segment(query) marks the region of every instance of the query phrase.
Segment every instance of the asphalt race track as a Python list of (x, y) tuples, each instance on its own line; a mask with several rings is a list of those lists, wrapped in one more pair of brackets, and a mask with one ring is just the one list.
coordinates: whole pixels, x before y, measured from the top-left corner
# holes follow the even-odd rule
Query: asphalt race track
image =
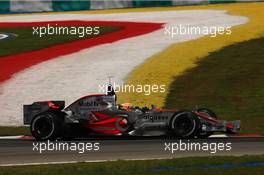
[[(182, 140), (186, 143), (189, 142), (202, 143), (200, 144), (220, 143), (220, 142), (225, 144), (230, 142), (232, 146), (232, 151), (218, 151), (213, 154), (208, 151), (176, 151), (172, 154), (169, 150), (165, 150), (165, 143), (179, 143), (179, 140), (170, 140), (162, 138), (156, 138), (140, 139), (136, 138), (132, 139), (115, 139), (115, 138), (80, 140), (72, 142), (77, 144), (91, 142), (91, 143), (100, 142), (100, 149), (97, 151), (87, 151), (83, 153), (79, 153), (76, 151), (45, 151), (39, 154), (39, 151), (33, 150), (33, 143), (38, 143), (31, 140), (8, 140), (6, 139), (0, 140), (0, 166), (32, 164), (62, 163), (87, 162), (93, 162), (111, 160), (116, 160), (120, 159), (124, 160), (143, 159), (157, 159), (178, 157), (197, 156), (222, 155), (245, 155), (264, 154), (264, 138), (215, 138), (200, 140)], [(59, 141), (61, 142), (72, 143), (68, 141)]]

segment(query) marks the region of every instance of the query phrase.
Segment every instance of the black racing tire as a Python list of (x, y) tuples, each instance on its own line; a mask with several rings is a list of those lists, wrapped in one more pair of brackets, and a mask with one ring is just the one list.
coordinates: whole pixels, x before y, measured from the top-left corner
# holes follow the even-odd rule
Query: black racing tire
[(54, 113), (50, 112), (44, 112), (46, 113), (42, 113), (35, 116), (31, 122), (30, 128), (32, 136), (38, 141), (53, 140), (57, 139), (60, 135), (62, 130), (62, 122), (63, 122), (62, 118)]
[(184, 139), (187, 138), (194, 138), (197, 134), (199, 131), (200, 126), (200, 122), (196, 115), (194, 113), (185, 111), (187, 112), (182, 112), (175, 114), (171, 120), (170, 125), (171, 133), (173, 137)]
[[(200, 113), (204, 113), (206, 115), (211, 117), (212, 118), (217, 119), (217, 115), (211, 110), (206, 108), (200, 108), (196, 110), (196, 111)], [(214, 132), (212, 131), (208, 131), (210, 132), (199, 132), (198, 136), (197, 134), (198, 138), (206, 139), (210, 136), (214, 134)]]

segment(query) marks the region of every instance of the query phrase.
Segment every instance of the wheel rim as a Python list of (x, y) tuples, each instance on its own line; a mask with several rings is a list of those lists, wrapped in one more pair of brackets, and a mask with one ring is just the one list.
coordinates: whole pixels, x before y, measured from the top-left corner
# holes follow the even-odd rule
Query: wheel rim
[(52, 119), (50, 115), (41, 115), (39, 116), (38, 116), (32, 125), (34, 135), (40, 138), (45, 139), (49, 137), (50, 137), (50, 134), (51, 136), (54, 130), (54, 125), (52, 121)]
[(195, 128), (195, 121), (191, 118), (190, 117), (185, 115), (186, 116), (178, 116), (174, 122), (173, 125), (174, 130), (178, 136), (186, 137), (190, 135), (194, 132)]

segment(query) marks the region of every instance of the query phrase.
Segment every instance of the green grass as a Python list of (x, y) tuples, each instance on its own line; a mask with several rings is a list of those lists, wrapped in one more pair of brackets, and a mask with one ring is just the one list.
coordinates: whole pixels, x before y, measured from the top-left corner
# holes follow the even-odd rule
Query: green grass
[(23, 135), (31, 135), (30, 132), (30, 131), (29, 127), (23, 126), (16, 126), (18, 127), (14, 126), (15, 127), (9, 126), (0, 126), (0, 136), (8, 136)]
[(50, 47), (54, 45), (70, 42), (77, 40), (80, 40), (94, 37), (108, 33), (116, 31), (123, 29), (123, 27), (113, 26), (101, 26), (99, 32), (100, 30), (100, 34), (96, 35), (86, 35), (82, 38), (79, 37), (79, 35), (45, 35), (41, 37), (37, 35), (33, 35), (33, 31), (32, 27), (27, 27), (5, 28), (0, 28), (0, 33), (13, 33), (17, 35), (17, 37), (6, 40), (0, 40), (0, 57), (2, 56), (6, 56), (23, 52), (26, 52)]
[[(250, 174), (259, 175), (263, 174), (264, 166), (253, 166), (255, 167), (245, 166), (241, 165), (241, 163), (256, 162), (264, 162), (264, 155), (260, 156), (224, 157), (198, 157), (182, 158), (167, 160), (129, 161), (101, 162), (103, 163), (85, 163), (69, 164), (47, 165), (43, 165), (8, 167), (0, 167), (0, 174), (7, 175), (15, 174), (16, 175), (27, 175), (31, 174), (38, 175), (55, 175), (59, 174), (68, 175), (76, 174), (81, 175), (88, 175), (92, 174), (101, 175), (130, 175), (134, 174), (143, 175), (159, 175), (157, 174), (167, 175), (171, 174), (176, 175), (199, 175), (197, 174), (206, 175), (220, 175), (224, 174), (233, 175), (243, 175)], [(205, 165), (222, 165), (227, 163), (231, 163), (233, 165), (240, 165), (236, 167), (223, 168), (217, 167), (205, 168)]]
[(259, 38), (225, 47), (225, 48), (213, 53), (199, 61), (197, 67), (191, 69), (187, 71), (182, 75), (175, 78), (169, 89), (169, 94), (166, 99), (165, 107), (170, 108), (176, 107), (179, 108), (192, 108), (198, 105), (202, 107), (207, 107), (213, 109), (221, 118), (230, 120), (235, 119), (240, 119), (242, 123), (242, 132), (260, 133), (264, 134), (264, 67), (264, 38)]

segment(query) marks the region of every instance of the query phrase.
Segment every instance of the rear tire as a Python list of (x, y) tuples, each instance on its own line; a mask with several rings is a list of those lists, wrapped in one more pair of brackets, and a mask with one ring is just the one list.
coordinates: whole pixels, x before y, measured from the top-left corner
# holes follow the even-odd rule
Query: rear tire
[(62, 128), (62, 118), (51, 112), (45, 112), (34, 117), (34, 118), (31, 123), (30, 128), (32, 136), (37, 140), (41, 141), (48, 140), (53, 140), (57, 139), (60, 135)]
[(172, 119), (170, 123), (170, 128), (172, 132), (172, 136), (174, 136), (178, 138), (194, 138), (194, 136), (198, 134), (200, 122), (196, 115), (191, 112), (182, 112), (177, 114), (172, 118)]

